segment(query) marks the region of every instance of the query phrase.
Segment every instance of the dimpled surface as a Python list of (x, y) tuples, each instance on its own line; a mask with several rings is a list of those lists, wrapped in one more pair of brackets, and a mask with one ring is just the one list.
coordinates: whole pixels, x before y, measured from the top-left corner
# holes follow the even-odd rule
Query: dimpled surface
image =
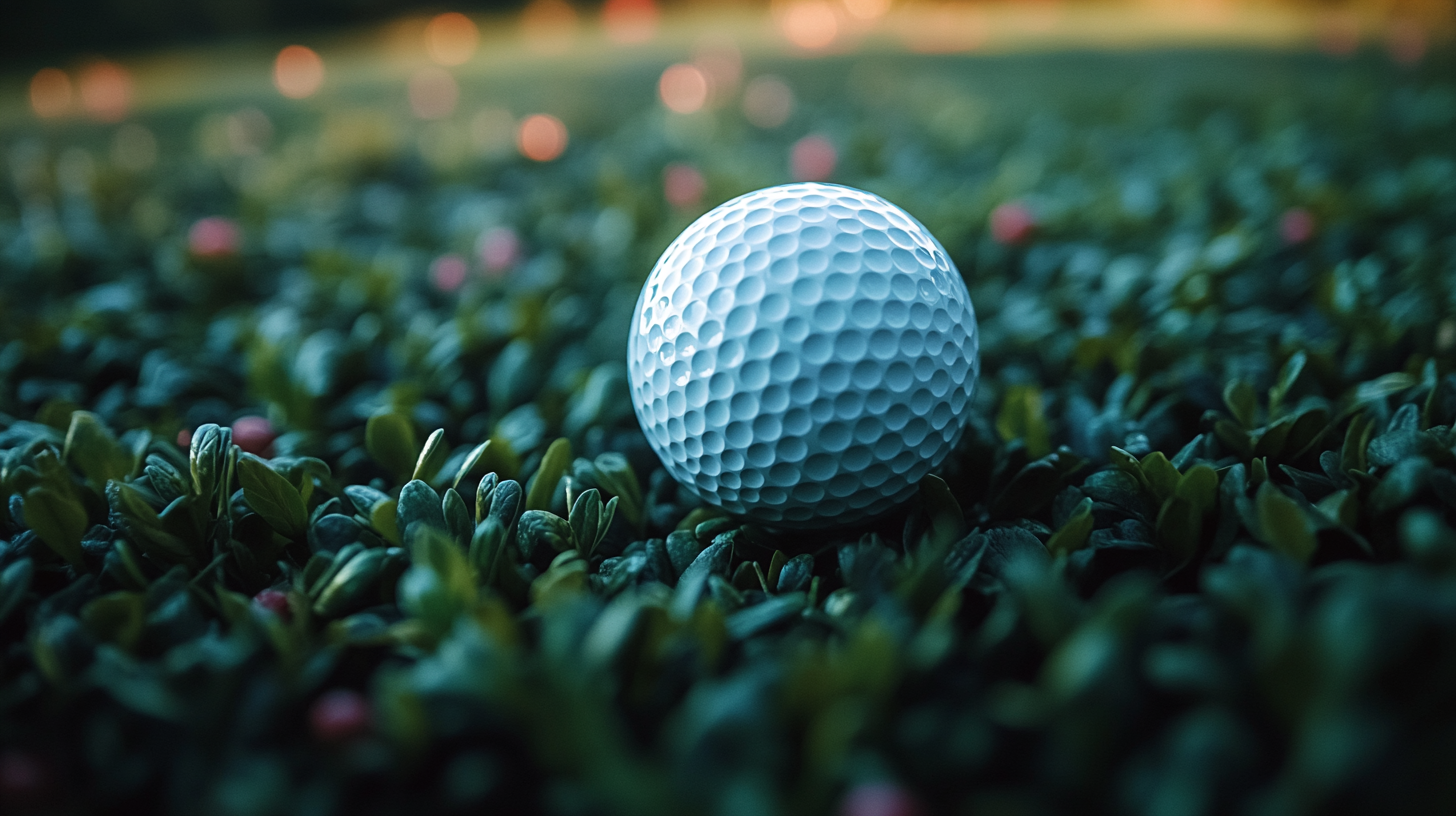
[(832, 526), (879, 514), (912, 495), (918, 482), (952, 450), (964, 428), (978, 371), (978, 331), (966, 286), (939, 242), (914, 218), (879, 196), (838, 185), (799, 183), (760, 190), (727, 202), (698, 219), (671, 244), (653, 269), (638, 300), (628, 349), (633, 405), (648, 439), (674, 477), (707, 501), (765, 523), (783, 526)]

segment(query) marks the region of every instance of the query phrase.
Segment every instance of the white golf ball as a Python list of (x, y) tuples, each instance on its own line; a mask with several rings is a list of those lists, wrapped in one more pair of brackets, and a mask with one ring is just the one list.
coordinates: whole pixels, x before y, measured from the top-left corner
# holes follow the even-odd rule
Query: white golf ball
[(890, 202), (867, 192), (831, 184), (797, 183), (760, 190), (729, 201), (696, 220), (666, 250), (650, 273), (635, 308), (628, 355), (633, 405), (647, 438), (675, 479), (706, 501), (758, 521), (781, 526), (831, 526), (875, 516), (910, 497), (921, 479), (944, 460), (963, 432), (979, 368), (977, 326), (966, 286), (941, 245), (918, 221)]

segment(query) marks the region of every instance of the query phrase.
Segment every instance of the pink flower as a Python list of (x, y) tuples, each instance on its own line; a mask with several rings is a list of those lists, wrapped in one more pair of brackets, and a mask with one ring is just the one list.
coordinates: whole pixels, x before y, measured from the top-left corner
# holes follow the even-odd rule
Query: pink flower
[(285, 593), (275, 589), (266, 589), (254, 596), (253, 602), (263, 608), (267, 609), (285, 621), (290, 621), (292, 617), (292, 611)]
[(267, 418), (256, 416), (245, 416), (236, 420), (231, 427), (233, 440), (245, 452), (260, 456), (267, 456), (271, 454), (276, 434)]
[(241, 231), (237, 223), (231, 219), (215, 216), (200, 219), (193, 224), (189, 231), (188, 240), (189, 251), (195, 256), (201, 258), (219, 258), (236, 255), (241, 243)]

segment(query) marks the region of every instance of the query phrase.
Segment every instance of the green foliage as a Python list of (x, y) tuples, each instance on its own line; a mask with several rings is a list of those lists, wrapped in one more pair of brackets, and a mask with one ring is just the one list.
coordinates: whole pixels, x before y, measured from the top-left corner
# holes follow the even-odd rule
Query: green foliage
[(365, 428), (365, 442), (369, 455), (388, 472), (397, 478), (407, 478), (418, 469), (423, 460), (424, 451), (418, 443), (413, 424), (407, 415), (394, 411), (383, 411), (370, 417)]
[(306, 533), (308, 521), (306, 504), (298, 489), (261, 459), (250, 454), (245, 454), (237, 460), (237, 470), (244, 497), (251, 509), (260, 516), (277, 532), (287, 537), (297, 539)]

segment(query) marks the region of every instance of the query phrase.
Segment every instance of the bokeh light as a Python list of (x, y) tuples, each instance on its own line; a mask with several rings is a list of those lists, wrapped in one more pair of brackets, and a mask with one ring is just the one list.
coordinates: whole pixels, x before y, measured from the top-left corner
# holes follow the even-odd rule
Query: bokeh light
[(671, 205), (679, 209), (689, 210), (698, 207), (706, 190), (706, 181), (701, 172), (694, 166), (684, 163), (668, 164), (664, 171), (664, 198)]
[(157, 141), (153, 133), (141, 124), (129, 123), (117, 129), (112, 139), (110, 151), (112, 162), (121, 169), (133, 172), (142, 172), (148, 170), (155, 164), (158, 153)]
[(502, 108), (487, 108), (478, 111), (470, 118), (469, 129), (471, 141), (476, 151), (482, 155), (494, 157), (503, 155), (513, 150), (515, 145), (516, 122), (510, 111)]
[(497, 226), (483, 231), (476, 242), (476, 253), (485, 272), (491, 275), (499, 275), (513, 266), (519, 261), (521, 253), (521, 242), (515, 230), (506, 226)]
[(1361, 22), (1350, 10), (1330, 8), (1322, 11), (1316, 23), (1317, 43), (1320, 50), (1331, 56), (1349, 56), (1359, 49), (1361, 38)]
[(708, 81), (703, 71), (691, 64), (679, 63), (668, 67), (661, 75), (659, 83), (659, 95), (664, 105), (674, 112), (684, 114), (692, 113), (701, 109), (707, 101), (709, 89)]
[(783, 125), (792, 113), (795, 102), (793, 92), (783, 80), (774, 75), (762, 75), (750, 81), (745, 89), (742, 101), (743, 112), (748, 121), (762, 129), (772, 129)]
[(408, 86), (408, 96), (411, 109), (415, 115), (423, 119), (440, 119), (448, 116), (454, 112), (459, 96), (459, 90), (457, 82), (449, 72), (441, 68), (431, 66), (418, 70), (411, 76)]
[(838, 151), (829, 139), (821, 135), (814, 134), (802, 138), (792, 145), (790, 156), (790, 174), (795, 181), (826, 181), (833, 175), (838, 159)]
[(270, 143), (273, 135), (273, 125), (271, 119), (261, 109), (249, 107), (235, 112), (225, 117), (224, 126), (229, 150), (234, 154), (240, 156), (254, 156), (261, 155)]
[(742, 51), (731, 37), (710, 34), (700, 39), (696, 44), (693, 51), (692, 64), (702, 71), (708, 80), (710, 100), (720, 100), (731, 95), (737, 88), (742, 79), (743, 69)]
[(781, 13), (780, 25), (784, 34), (791, 43), (805, 49), (822, 49), (833, 43), (839, 32), (839, 23), (833, 7), (825, 0), (792, 0)]
[(1296, 207), (1285, 211), (1282, 215), (1279, 224), (1279, 230), (1282, 240), (1289, 245), (1297, 245), (1305, 242), (1312, 238), (1316, 230), (1316, 222), (1314, 216), (1307, 209)]
[(983, 8), (966, 3), (954, 3), (945, 2), (916, 7), (911, 23), (901, 28), (902, 39), (911, 51), (929, 54), (964, 52), (974, 50), (983, 45), (987, 37), (987, 24)]
[(107, 61), (98, 61), (89, 65), (81, 71), (78, 82), (82, 106), (92, 118), (105, 122), (116, 122), (125, 118), (130, 111), (133, 90), (131, 77), (128, 71), (117, 64)]
[(533, 114), (523, 119), (517, 131), (517, 146), (523, 156), (534, 161), (544, 162), (553, 160), (561, 155), (567, 146), (569, 138), (567, 128), (561, 120), (548, 114)]
[(431, 283), (437, 290), (447, 293), (458, 291), (464, 283), (468, 272), (468, 267), (464, 258), (457, 254), (451, 253), (437, 257), (431, 264), (429, 272)]
[(570, 49), (574, 41), (579, 22), (577, 13), (572, 6), (562, 0), (534, 0), (522, 11), (521, 29), (524, 42), (530, 50), (543, 54), (561, 54)]
[(303, 99), (311, 96), (319, 90), (324, 80), (324, 64), (322, 58), (310, 48), (300, 45), (291, 45), (282, 49), (275, 59), (273, 76), (275, 85), (281, 94), (292, 99)]
[(992, 212), (989, 219), (990, 230), (994, 240), (1004, 245), (1018, 245), (1026, 243), (1035, 231), (1036, 221), (1034, 214), (1026, 205), (1018, 201), (1013, 201), (1000, 204)]
[(455, 12), (450, 12), (435, 16), (425, 28), (425, 41), (426, 51), (431, 60), (442, 66), (457, 66), (468, 62), (475, 52), (479, 42), (479, 31), (473, 20), (463, 14)]
[(650, 41), (656, 35), (659, 19), (659, 11), (653, 0), (607, 0), (602, 9), (602, 23), (608, 37), (612, 41), (620, 45), (638, 44)]
[(850, 15), (861, 20), (874, 20), (886, 15), (891, 5), (891, 0), (843, 0), (843, 4)]
[(1420, 62), (1427, 52), (1428, 40), (1425, 30), (1418, 22), (1408, 19), (1396, 19), (1391, 22), (1386, 32), (1386, 48), (1392, 59), (1397, 63), (1404, 66), (1412, 66)]
[(241, 231), (236, 222), (228, 218), (217, 216), (201, 218), (191, 226), (188, 235), (188, 249), (193, 256), (206, 259), (213, 259), (227, 257), (236, 254), (241, 244)]
[(42, 68), (32, 77), (29, 88), (29, 97), (32, 110), (40, 118), (54, 118), (64, 115), (70, 111), (74, 94), (71, 80), (65, 72), (56, 68)]

